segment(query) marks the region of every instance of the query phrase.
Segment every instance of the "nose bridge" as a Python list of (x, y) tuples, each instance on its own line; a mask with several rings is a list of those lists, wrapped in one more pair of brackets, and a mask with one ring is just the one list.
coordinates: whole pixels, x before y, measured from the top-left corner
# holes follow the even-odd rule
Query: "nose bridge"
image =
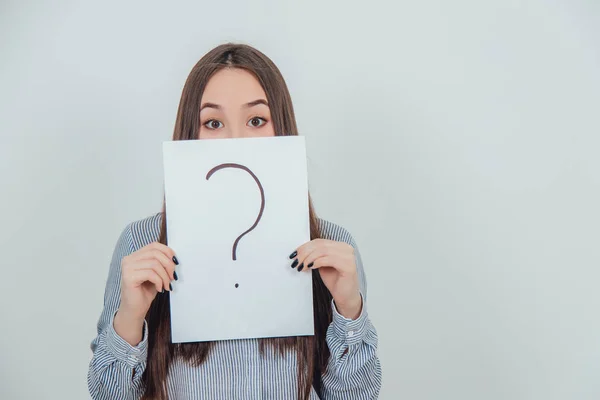
[(229, 135), (232, 138), (241, 138), (245, 136), (244, 127), (239, 123), (240, 115), (232, 110), (229, 115), (228, 121)]
[(242, 127), (239, 126), (239, 124), (232, 124), (234, 125), (230, 125), (230, 136), (233, 138), (242, 138), (244, 134)]

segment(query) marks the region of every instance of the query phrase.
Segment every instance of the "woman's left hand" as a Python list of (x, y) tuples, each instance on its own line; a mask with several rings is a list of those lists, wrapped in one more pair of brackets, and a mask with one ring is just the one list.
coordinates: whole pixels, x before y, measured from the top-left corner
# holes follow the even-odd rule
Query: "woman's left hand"
[(350, 244), (324, 239), (316, 239), (302, 245), (289, 256), (294, 260), (291, 266), (299, 271), (309, 271), (317, 268), (325, 285), (332, 295), (338, 312), (346, 318), (355, 319), (360, 315), (362, 308), (362, 300), (360, 292), (355, 259), (354, 249)]

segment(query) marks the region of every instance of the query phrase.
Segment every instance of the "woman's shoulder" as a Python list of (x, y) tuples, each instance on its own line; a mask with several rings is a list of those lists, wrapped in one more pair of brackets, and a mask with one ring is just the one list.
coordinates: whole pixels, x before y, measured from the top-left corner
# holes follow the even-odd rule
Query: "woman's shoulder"
[(132, 222), (128, 224), (125, 230), (131, 241), (134, 251), (143, 247), (159, 239), (162, 219), (162, 213), (157, 213), (150, 216)]
[(325, 219), (319, 218), (319, 228), (322, 238), (325, 239), (337, 241), (344, 242), (356, 247), (356, 245), (352, 236), (348, 230), (338, 224)]

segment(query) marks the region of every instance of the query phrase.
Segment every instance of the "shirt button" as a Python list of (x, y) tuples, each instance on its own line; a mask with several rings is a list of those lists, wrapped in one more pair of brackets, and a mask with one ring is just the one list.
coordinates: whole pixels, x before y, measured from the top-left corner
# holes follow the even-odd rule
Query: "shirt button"
[(355, 332), (352, 330), (348, 332), (347, 335), (347, 336), (351, 338), (354, 337)]

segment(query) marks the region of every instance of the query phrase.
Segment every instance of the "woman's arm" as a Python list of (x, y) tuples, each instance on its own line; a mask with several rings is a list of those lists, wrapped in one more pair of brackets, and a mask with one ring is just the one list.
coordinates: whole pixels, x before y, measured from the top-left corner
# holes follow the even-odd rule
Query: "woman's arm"
[(344, 230), (338, 239), (353, 246), (362, 300), (362, 308), (358, 317), (352, 320), (341, 315), (333, 300), (332, 303), (333, 319), (328, 329), (326, 339), (331, 354), (326, 372), (322, 376), (322, 400), (355, 399), (366, 400), (377, 399), (379, 394), (382, 382), (382, 374), (380, 362), (377, 353), (378, 340), (376, 331), (367, 314), (366, 299), (367, 285), (361, 257), (355, 242), (349, 233)]
[(333, 302), (333, 320), (328, 329), (326, 339), (331, 354), (326, 372), (322, 376), (322, 400), (355, 399), (366, 400), (377, 399), (381, 387), (382, 377), (381, 366), (376, 352), (378, 340), (376, 331), (369, 319), (364, 306), (360, 316), (354, 320), (346, 319), (336, 311)]
[(130, 226), (127, 226), (121, 235), (114, 250), (104, 296), (104, 308), (99, 319), (97, 327), (98, 334), (91, 344), (93, 356), (89, 366), (88, 377), (88, 388), (93, 399), (139, 399), (143, 393), (143, 387), (141, 379), (146, 366), (148, 340), (147, 335), (147, 327), (144, 322), (140, 328), (144, 332), (139, 336), (143, 339), (134, 347), (117, 334), (113, 325), (114, 317), (119, 307), (120, 301), (121, 259), (133, 252), (133, 244)]

